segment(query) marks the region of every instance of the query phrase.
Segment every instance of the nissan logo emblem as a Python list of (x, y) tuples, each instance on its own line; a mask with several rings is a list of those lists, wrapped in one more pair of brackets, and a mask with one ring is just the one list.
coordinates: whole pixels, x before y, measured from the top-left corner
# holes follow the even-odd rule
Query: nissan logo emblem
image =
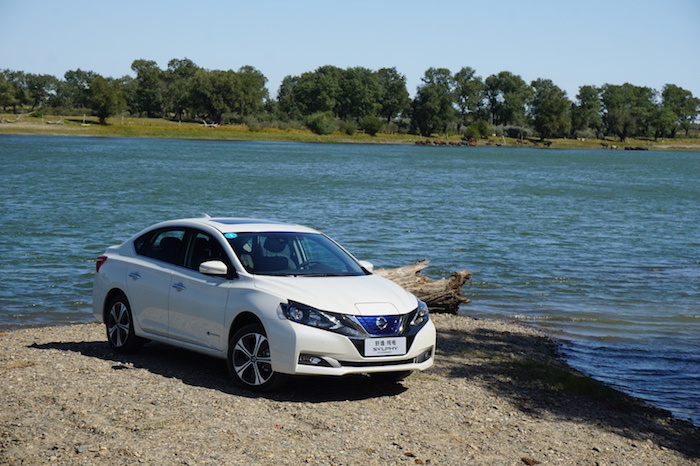
[(385, 330), (387, 328), (388, 324), (388, 322), (386, 318), (382, 316), (378, 317), (377, 316), (376, 322), (375, 322), (378, 329), (383, 330)]

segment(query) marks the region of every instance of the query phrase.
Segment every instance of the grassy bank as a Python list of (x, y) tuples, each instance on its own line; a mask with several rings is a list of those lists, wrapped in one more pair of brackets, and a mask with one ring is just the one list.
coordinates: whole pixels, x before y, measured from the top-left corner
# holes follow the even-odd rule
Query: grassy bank
[[(128, 137), (249, 141), (253, 140), (266, 141), (286, 141), (320, 143), (414, 144), (419, 141), (437, 141), (449, 143), (460, 143), (460, 137), (456, 135), (428, 138), (406, 134), (380, 134), (373, 136), (359, 132), (353, 135), (338, 132), (328, 135), (317, 135), (306, 129), (294, 129), (262, 128), (253, 131), (247, 125), (225, 125), (214, 127), (206, 127), (199, 123), (181, 122), (160, 119), (115, 117), (107, 120), (108, 125), (99, 125), (96, 117), (75, 117), (45, 116), (41, 118), (3, 114), (0, 117), (4, 123), (0, 123), (0, 134), (66, 135), (100, 137)], [(610, 149), (641, 148), (656, 150), (700, 150), (700, 138), (677, 138), (672, 140), (656, 141), (630, 139), (625, 143), (609, 140), (590, 139), (586, 140), (566, 139), (553, 139), (549, 147), (560, 149), (573, 148), (598, 149), (606, 148)], [(535, 140), (520, 141), (511, 138), (493, 137), (490, 144), (511, 147), (544, 147)], [(480, 140), (476, 144), (480, 146), (487, 144), (487, 140)]]

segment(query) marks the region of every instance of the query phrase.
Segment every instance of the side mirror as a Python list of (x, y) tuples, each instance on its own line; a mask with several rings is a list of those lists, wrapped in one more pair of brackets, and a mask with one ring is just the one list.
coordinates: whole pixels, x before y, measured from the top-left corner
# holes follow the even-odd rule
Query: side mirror
[(228, 268), (226, 264), (222, 261), (218, 260), (209, 260), (201, 263), (199, 267), (199, 272), (206, 275), (221, 276), (226, 276), (228, 273)]
[(374, 267), (372, 263), (367, 261), (362, 260), (358, 262), (365, 270), (371, 273), (372, 272), (373, 272)]

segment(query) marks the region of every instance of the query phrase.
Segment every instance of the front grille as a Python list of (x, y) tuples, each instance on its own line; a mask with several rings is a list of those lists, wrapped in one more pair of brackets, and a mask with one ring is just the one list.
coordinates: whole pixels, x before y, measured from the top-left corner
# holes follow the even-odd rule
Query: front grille
[[(406, 316), (398, 315), (392, 315), (388, 316), (357, 316), (358, 321), (369, 334), (373, 336), (391, 336), (398, 335), (402, 329), (403, 318)], [(380, 328), (380, 324), (382, 327), (385, 322), (386, 324), (385, 328)]]

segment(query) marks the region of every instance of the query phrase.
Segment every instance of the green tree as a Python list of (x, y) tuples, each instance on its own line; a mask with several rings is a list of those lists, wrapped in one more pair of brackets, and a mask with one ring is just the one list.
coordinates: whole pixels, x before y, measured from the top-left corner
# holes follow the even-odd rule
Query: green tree
[(562, 137), (568, 135), (571, 127), (571, 123), (569, 111), (571, 103), (567, 97), (565, 92), (548, 79), (538, 79), (530, 83), (534, 92), (530, 107), (530, 111), (535, 130), (539, 133), (541, 140), (551, 137)]
[(268, 92), (265, 86), (267, 79), (260, 71), (251, 66), (245, 66), (240, 68), (237, 74), (236, 85), (232, 96), (231, 109), (238, 117), (242, 121), (245, 117), (254, 115), (262, 111), (265, 99), (268, 99)]
[(169, 108), (175, 109), (175, 113), (179, 116), (183, 115), (186, 110), (190, 112), (193, 118), (208, 120), (219, 124), (224, 122), (224, 118), (241, 122), (263, 111), (265, 102), (268, 95), (265, 85), (267, 80), (262, 73), (250, 66), (244, 66), (237, 72), (230, 70), (207, 70), (197, 67), (190, 61), (184, 62), (180, 61), (172, 62), (167, 75), (168, 89), (174, 89), (173, 95), (166, 93), (167, 100), (171, 103)]
[(340, 81), (343, 71), (339, 68), (327, 65), (319, 68), (313, 72), (307, 72), (302, 74), (296, 81), (291, 94), (294, 105), (302, 115), (309, 115), (320, 112), (325, 112), (329, 111), (337, 116), (338, 100), (340, 93)]
[(51, 75), (26, 74), (26, 87), (32, 112), (36, 108), (45, 106), (49, 99), (56, 94), (59, 82), (57, 78)]
[(395, 67), (391, 68), (382, 68), (377, 71), (377, 77), (380, 88), (380, 94), (378, 100), (379, 108), (378, 115), (382, 117), (389, 123), (395, 118), (408, 110), (410, 106), (410, 101), (409, 94), (406, 87), (406, 77), (398, 72)]
[(64, 79), (60, 84), (58, 88), (59, 100), (62, 105), (68, 108), (88, 108), (90, 100), (90, 85), (97, 74), (91, 71), (84, 71), (78, 68), (77, 70), (69, 70), (64, 75)]
[(685, 131), (686, 138), (692, 124), (700, 113), (700, 99), (693, 96), (691, 92), (672, 84), (666, 84), (661, 92), (663, 108), (675, 116), (675, 122), (670, 133), (670, 137), (675, 137), (676, 133), (679, 128)]
[(462, 125), (467, 125), (473, 123), (479, 119), (485, 97), (485, 86), (481, 77), (476, 75), (476, 71), (469, 67), (464, 67), (454, 75), (454, 90), (457, 109), (458, 123), (458, 131), (461, 131)]
[(595, 86), (586, 85), (579, 87), (579, 92), (576, 97), (577, 99), (577, 104), (572, 105), (571, 109), (572, 129), (576, 131), (581, 131), (589, 129), (601, 130), (602, 125), (602, 119), (601, 115), (602, 109), (601, 90)]
[(673, 136), (678, 127), (678, 118), (676, 114), (668, 108), (667, 108), (662, 105), (656, 108), (652, 115), (652, 119), (651, 121), (654, 133), (654, 137), (655, 141), (663, 137)]
[(144, 114), (150, 118), (159, 117), (163, 115), (163, 71), (158, 67), (156, 62), (150, 60), (138, 59), (132, 63), (131, 68), (136, 74), (136, 106), (137, 113)]
[(198, 116), (208, 119), (218, 124), (222, 123), (224, 114), (232, 112), (234, 105), (234, 96), (239, 83), (237, 74), (231, 70), (226, 71), (216, 70), (210, 71), (199, 69), (193, 78), (193, 102)]
[(200, 69), (191, 77), (191, 94), (190, 94), (193, 117), (195, 119), (211, 119), (211, 106), (210, 102), (213, 91), (213, 85), (210, 76), (210, 71), (204, 69)]
[(3, 70), (0, 74), (0, 105), (5, 111), (8, 107), (16, 105), (16, 91), (12, 81), (5, 76), (7, 70)]
[(649, 136), (651, 132), (653, 116), (658, 106), (658, 92), (652, 88), (641, 86), (634, 86), (634, 99), (632, 109), (633, 118), (638, 122), (637, 136)]
[(620, 86), (607, 84), (603, 86), (601, 96), (604, 107), (603, 122), (606, 128), (606, 135), (617, 135), (623, 143), (630, 136), (645, 135), (652, 124), (652, 117), (656, 107), (654, 101), (655, 92), (651, 89), (626, 83)]
[(521, 126), (527, 123), (525, 107), (532, 95), (532, 90), (522, 78), (507, 71), (503, 71), (495, 75), (491, 75), (485, 79), (486, 94), (491, 113), (492, 124), (497, 125), (517, 125)]
[(631, 90), (631, 85), (626, 84), (624, 86), (605, 84), (602, 89), (601, 98), (604, 106), (603, 121), (606, 131), (606, 135), (617, 135), (623, 143), (633, 131), (636, 123), (632, 117), (631, 106), (632, 99)]
[(381, 88), (375, 73), (367, 68), (359, 67), (345, 69), (341, 74), (339, 81), (339, 91), (337, 100), (336, 113), (341, 119), (359, 121), (365, 116), (377, 114), (378, 109), (378, 103), (381, 92)]
[(450, 70), (443, 68), (429, 68), (425, 73), (421, 84), (418, 88), (412, 107), (412, 127), (423, 136), (429, 136), (436, 132), (447, 132), (449, 125), (455, 121), (456, 115), (454, 104), (453, 82)]
[(293, 89), (301, 78), (289, 75), (284, 77), (278, 90), (277, 99), (279, 106), (279, 111), (286, 115), (287, 119), (296, 120), (300, 120), (303, 116), (301, 111), (295, 100)]
[(96, 116), (98, 116), (100, 124), (105, 124), (108, 117), (121, 112), (126, 107), (126, 103), (122, 89), (118, 80), (107, 78), (97, 75), (92, 81), (90, 87), (90, 106)]
[(133, 115), (139, 115), (137, 100), (137, 83), (136, 79), (129, 75), (125, 75), (117, 80), (122, 91), (126, 106), (126, 110)]
[(168, 66), (164, 78), (165, 85), (164, 102), (165, 111), (173, 113), (178, 120), (182, 120), (186, 112), (191, 111), (192, 107), (192, 83), (194, 76), (200, 68), (190, 59), (185, 58), (183, 59), (173, 59), (168, 62)]

